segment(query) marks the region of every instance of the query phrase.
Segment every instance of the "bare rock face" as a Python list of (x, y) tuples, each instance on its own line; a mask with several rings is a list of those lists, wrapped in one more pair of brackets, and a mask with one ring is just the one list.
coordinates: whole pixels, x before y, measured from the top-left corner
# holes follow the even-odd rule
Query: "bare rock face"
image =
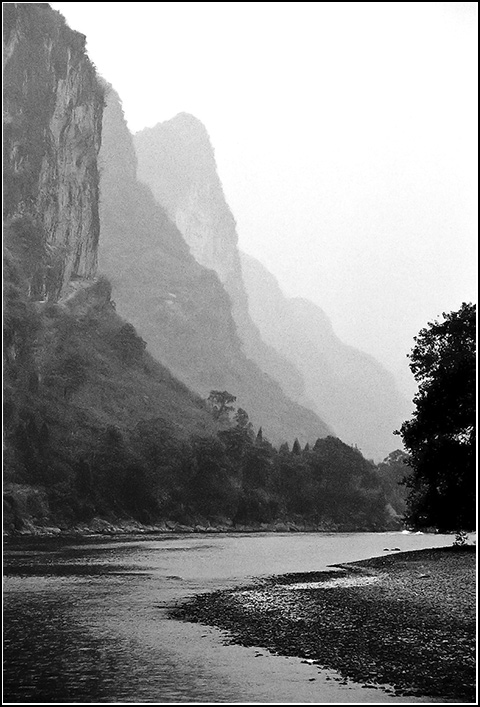
[(27, 273), (31, 298), (57, 300), (65, 294), (72, 279), (95, 277), (97, 265), (97, 249), (99, 234), (97, 154), (100, 146), (103, 103), (103, 91), (99, 85), (94, 67), (85, 53), (85, 37), (69, 28), (62, 16), (43, 3), (9, 3), (4, 6), (4, 142), (5, 212), (9, 224), (13, 248), (30, 255)]
[(138, 178), (150, 187), (158, 203), (163, 207), (182, 235), (196, 261), (205, 267), (215, 271), (231, 299), (233, 317), (245, 354), (278, 383), (289, 398), (307, 407), (312, 407), (306, 395), (303, 378), (295, 367), (282, 355), (264, 342), (249, 313), (248, 300), (243, 282), (236, 223), (225, 197), (217, 169), (214, 152), (207, 130), (198, 119), (188, 113), (181, 113), (170, 120), (142, 130), (133, 137), (138, 160)]
[(215, 270), (223, 284), (233, 281), (241, 270), (237, 244), (238, 240), (235, 220), (226, 202), (221, 184), (217, 174), (214, 154), (207, 131), (198, 119), (188, 113), (181, 113), (170, 120), (158, 125), (154, 128), (141, 130), (134, 138), (138, 159), (138, 178), (150, 187), (157, 200), (164, 208), (183, 236), (197, 262), (206, 267)]

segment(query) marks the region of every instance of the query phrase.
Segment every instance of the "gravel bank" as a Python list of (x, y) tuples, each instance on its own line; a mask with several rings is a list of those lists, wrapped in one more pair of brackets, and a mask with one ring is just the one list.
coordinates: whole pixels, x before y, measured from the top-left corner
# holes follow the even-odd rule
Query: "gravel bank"
[(234, 589), (201, 595), (171, 611), (174, 618), (210, 625), (229, 630), (231, 641), (244, 645), (264, 647), (277, 654), (301, 657), (322, 667), (337, 670), (342, 676), (370, 686), (389, 684), (396, 694), (442, 697), (450, 701), (475, 702), (475, 547), (450, 547), (392, 554), (338, 567), (329, 572), (282, 575)]

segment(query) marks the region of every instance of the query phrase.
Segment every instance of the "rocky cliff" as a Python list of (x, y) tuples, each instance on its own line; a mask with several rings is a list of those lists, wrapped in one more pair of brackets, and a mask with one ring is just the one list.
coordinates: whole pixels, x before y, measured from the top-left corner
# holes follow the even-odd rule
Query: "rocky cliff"
[(188, 113), (181, 113), (170, 120), (139, 132), (133, 137), (138, 160), (138, 178), (150, 187), (158, 203), (162, 205), (183, 236), (197, 262), (205, 267), (215, 271), (232, 301), (232, 313), (245, 354), (280, 385), (286, 395), (293, 400), (309, 407), (309, 401), (305, 394), (303, 378), (291, 363), (277, 351), (265, 344), (248, 311), (248, 301), (242, 277), (236, 222), (226, 200), (217, 170), (214, 152), (207, 130), (198, 119)]
[(12, 226), (17, 249), (23, 249), (24, 264), (29, 260), (28, 277), (30, 294), (35, 299), (55, 300), (65, 294), (72, 278), (92, 278), (96, 273), (99, 231), (97, 154), (100, 146), (103, 103), (103, 92), (98, 83), (94, 67), (85, 52), (85, 37), (69, 28), (60, 14), (55, 12), (46, 3), (4, 3), (4, 204), (6, 216)]
[(138, 160), (138, 178), (150, 187), (157, 200), (164, 208), (183, 236), (197, 262), (206, 267), (214, 270), (230, 292), (238, 283), (238, 275), (241, 271), (237, 242), (236, 223), (224, 197), (222, 186), (217, 174), (214, 154), (207, 131), (198, 119), (188, 113), (182, 113), (152, 129), (146, 128), (133, 137)]
[[(112, 276), (116, 306), (107, 279), (95, 276), (99, 220), (97, 155), (104, 93), (85, 54), (83, 37), (68, 29), (62, 17), (45, 4), (8, 3), (6, 10), (6, 107), (4, 318), (4, 522), (7, 533), (113, 532), (114, 526), (134, 532), (140, 523), (163, 528), (206, 528), (211, 521), (223, 528), (265, 523), (278, 530), (293, 518), (296, 527), (376, 529), (388, 521), (383, 495), (373, 466), (355, 450), (330, 436), (316, 442), (314, 449), (301, 450), (299, 443), (278, 452), (255, 431), (241, 412), (232, 426), (226, 415), (214, 415), (203, 399), (212, 387), (231, 391), (273, 441), (315, 439), (329, 430), (314, 413), (294, 404), (242, 351), (227, 293), (215, 272), (196, 263), (180, 233), (146, 187), (136, 180), (135, 153), (117, 96), (110, 92), (101, 156), (104, 172), (101, 182), (102, 267)], [(147, 351), (147, 343), (119, 313), (128, 313), (146, 336), (150, 349), (203, 396), (191, 391)]]
[[(118, 311), (133, 323), (148, 343), (150, 351), (181, 380), (204, 397), (213, 389), (226, 390), (237, 396), (237, 403), (248, 412), (255, 425), (261, 426), (273, 443), (297, 438), (305, 442), (328, 434), (329, 429), (315, 414), (288, 399), (280, 387), (245, 355), (238, 336), (230, 298), (216, 273), (198, 263), (192, 255), (181, 234), (166, 212), (155, 200), (149, 188), (137, 181), (135, 156), (132, 139), (125, 122), (118, 98), (111, 91), (105, 112), (101, 153), (101, 232), (100, 268), (111, 280)], [(187, 178), (184, 174), (178, 181), (178, 191)]]
[(284, 354), (303, 373), (308, 393), (315, 402), (315, 408), (320, 416), (332, 426), (344, 442), (357, 445), (366, 457), (380, 460), (399, 446), (399, 439), (392, 434), (409, 414), (409, 407), (396, 388), (393, 376), (377, 361), (371, 356), (343, 343), (336, 335), (328, 318), (319, 307), (304, 299), (285, 297), (274, 276), (259, 262), (250, 256), (242, 254), (242, 266), (249, 299), (250, 313), (266, 341)]
[[(203, 400), (189, 390), (145, 350), (146, 344), (115, 311), (108, 281), (95, 277), (99, 231), (97, 154), (100, 144), (104, 92), (84, 51), (85, 38), (67, 27), (63, 18), (46, 4), (6, 3), (5, 8), (5, 131), (4, 192), (5, 196), (3, 349), (4, 363), (4, 521), (7, 532), (37, 532), (37, 526), (70, 526), (96, 517), (139, 518), (161, 513), (170, 478), (178, 485), (184, 477), (183, 449), (191, 435), (215, 435), (220, 427)], [(158, 453), (150, 471), (153, 445)]]

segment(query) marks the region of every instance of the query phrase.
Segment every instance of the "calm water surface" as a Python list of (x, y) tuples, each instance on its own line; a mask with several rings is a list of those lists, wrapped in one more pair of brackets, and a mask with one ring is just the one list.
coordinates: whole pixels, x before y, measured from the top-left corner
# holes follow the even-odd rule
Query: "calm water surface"
[(273, 656), (263, 649), (225, 645), (225, 634), (215, 629), (167, 619), (167, 608), (195, 593), (232, 586), (254, 577), (298, 571), (318, 571), (331, 565), (385, 554), (384, 548), (416, 549), (452, 545), (452, 536), (391, 533), (314, 533), (280, 534), (180, 535), (104, 539), (91, 537), (79, 540), (27, 539), (7, 540), (4, 549), (4, 702), (17, 703), (108, 702), (205, 703), (266, 702), (321, 703), (410, 701), (389, 696), (381, 690), (363, 689), (353, 683), (340, 686), (336, 676), (298, 659)]

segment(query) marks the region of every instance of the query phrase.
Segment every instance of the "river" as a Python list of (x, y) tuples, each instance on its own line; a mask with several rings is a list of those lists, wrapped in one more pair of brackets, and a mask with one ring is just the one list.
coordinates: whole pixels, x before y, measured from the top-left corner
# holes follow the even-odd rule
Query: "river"
[(385, 554), (385, 548), (411, 550), (452, 544), (453, 536), (392, 533), (262, 533), (258, 534), (167, 535), (143, 537), (88, 537), (77, 539), (28, 538), (8, 539), (4, 545), (4, 703), (80, 703), (143, 702), (160, 703), (278, 703), (413, 702), (412, 698), (394, 698), (382, 690), (366, 689), (355, 683), (340, 684), (336, 674), (302, 662), (299, 658), (274, 656), (265, 650), (225, 644), (225, 634), (214, 628), (170, 620), (167, 608), (191, 595), (236, 585), (254, 577), (290, 572), (319, 571), (331, 565)]

